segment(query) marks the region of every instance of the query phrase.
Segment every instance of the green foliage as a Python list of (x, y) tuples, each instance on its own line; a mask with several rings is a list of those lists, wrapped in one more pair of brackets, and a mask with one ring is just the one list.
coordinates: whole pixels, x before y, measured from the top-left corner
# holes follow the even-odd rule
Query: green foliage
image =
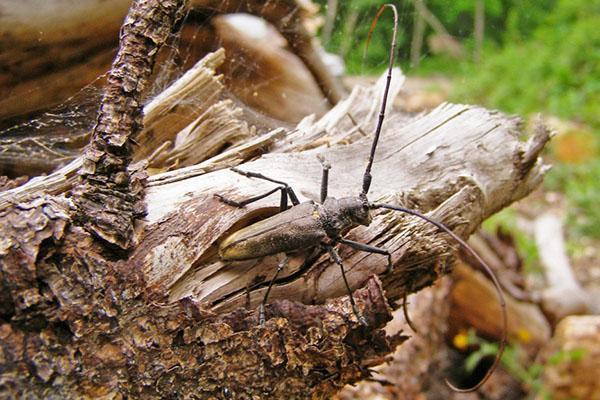
[[(519, 12), (525, 7), (529, 7), (531, 2), (525, 2), (509, 12), (506, 46), (502, 48), (487, 48), (484, 54), (484, 61), (479, 65), (464, 63), (457, 76), (469, 77), (461, 80), (452, 96), (455, 101), (482, 104), (486, 106), (520, 114), (543, 112), (587, 123), (600, 138), (600, 32), (600, 1), (574, 0), (559, 0), (552, 11), (542, 17), (539, 13)], [(556, 165), (546, 178), (546, 188), (565, 193), (569, 202), (567, 223), (573, 235), (600, 238), (600, 209), (597, 204), (600, 193), (600, 161), (596, 159), (577, 165)], [(525, 16), (530, 16), (535, 19), (535, 29), (528, 31)], [(525, 258), (531, 258), (526, 249)]]
[[(547, 365), (557, 366), (566, 362), (576, 362), (582, 359), (586, 354), (585, 350), (581, 348), (577, 348), (567, 351), (558, 351), (549, 357), (546, 365), (537, 363), (533, 363), (529, 365), (524, 365), (523, 360), (527, 358), (523, 356), (521, 347), (517, 344), (510, 344), (506, 347), (500, 362), (506, 371), (521, 382), (528, 390), (532, 398), (551, 399), (551, 395), (544, 386), (542, 378), (544, 369)], [(495, 357), (499, 350), (498, 344), (492, 343), (478, 337), (475, 331), (471, 329), (468, 333), (468, 345), (478, 347), (466, 358), (464, 367), (467, 372), (472, 373), (475, 369), (480, 361), (486, 357)]]
[(531, 38), (525, 42), (510, 42), (502, 49), (486, 52), (483, 64), (471, 66), (470, 79), (459, 85), (453, 96), (455, 100), (478, 103), (510, 112), (523, 113), (545, 111), (561, 117), (583, 121), (595, 128), (600, 128), (600, 31), (598, 27), (600, 23), (600, 2), (584, 0), (561, 0), (552, 13), (548, 14), (539, 27), (533, 31)]
[[(376, 0), (352, 0), (344, 1), (338, 0), (338, 10), (334, 25), (334, 33), (330, 42), (326, 44), (327, 50), (337, 54), (347, 50), (347, 54), (343, 54), (349, 73), (366, 73), (382, 71), (385, 67), (393, 24), (392, 14), (386, 11), (380, 20), (371, 44), (373, 48), (363, 61), (363, 52), (368, 30), (377, 9), (383, 2)], [(500, 45), (506, 40), (505, 32), (510, 25), (510, 40), (528, 37), (543, 19), (557, 0), (524, 1), (520, 0), (485, 0), (486, 39)], [(468, 40), (473, 35), (475, 6), (475, 0), (427, 0), (426, 5), (453, 36)], [(412, 0), (403, 0), (394, 2), (398, 8), (400, 20), (399, 33), (399, 43), (397, 55), (400, 62), (408, 65), (410, 50), (410, 40), (413, 29), (415, 10)], [(325, 14), (327, 0), (315, 0), (321, 7), (321, 12)], [(348, 29), (352, 19), (352, 14), (357, 14), (357, 22), (354, 28)], [(456, 65), (457, 61), (453, 60), (447, 65)], [(424, 51), (427, 56), (427, 46), (425, 42)], [(428, 26), (427, 33), (433, 32)], [(445, 72), (444, 68), (437, 73)]]
[[(467, 38), (471, 36), (473, 32), (476, 0), (427, 0), (426, 5), (452, 35), (459, 38)], [(487, 23), (502, 25), (504, 22), (503, 14), (504, 6), (502, 0), (485, 0), (484, 5), (485, 16)], [(490, 32), (490, 38), (498, 39), (501, 37), (495, 32)]]
[[(509, 0), (485, 0), (486, 38), (483, 62), (477, 65), (436, 57), (425, 57), (425, 69), (430, 70), (435, 66), (437, 73), (451, 72), (469, 78), (458, 84), (452, 100), (477, 103), (515, 113), (527, 113), (545, 111), (561, 117), (583, 121), (595, 128), (600, 128), (600, 28), (600, 0), (543, 0), (535, 1)], [(333, 52), (346, 51), (345, 59), (349, 73), (368, 73), (381, 71), (385, 68), (393, 23), (391, 12), (383, 14), (374, 33), (369, 52), (363, 61), (363, 54), (369, 26), (380, 2), (372, 0), (352, 0), (339, 3), (332, 40), (328, 44), (328, 50)], [(429, 0), (425, 3), (452, 35), (465, 39), (462, 44), (469, 48), (473, 30), (475, 0)], [(407, 64), (415, 13), (412, 0), (397, 1), (400, 14), (400, 26), (398, 56), (401, 63)], [(355, 27), (349, 27), (352, 13), (358, 14)], [(328, 1), (320, 0), (323, 9)]]
[(569, 201), (569, 205), (567, 218), (567, 222), (571, 229), (571, 233), (575, 235), (581, 235), (596, 238), (600, 238), (600, 207), (598, 207), (598, 199), (600, 199), (600, 160), (596, 159), (584, 164), (578, 165), (571, 165), (567, 164), (557, 165), (546, 178), (545, 185), (549, 190), (560, 191), (565, 193)]
[(545, 21), (549, 12), (556, 6), (556, 0), (537, 0), (535, 1), (514, 1), (506, 10), (506, 24), (503, 30), (503, 43), (507, 44), (528, 39), (537, 27)]
[[(391, 12), (385, 12), (380, 18), (369, 45), (368, 54), (364, 53), (368, 32), (372, 21), (379, 7), (383, 3), (372, 0), (353, 0), (349, 1), (338, 1), (338, 14), (335, 21), (333, 35), (327, 46), (328, 51), (344, 56), (347, 72), (351, 74), (361, 74), (379, 72), (385, 69), (387, 63), (389, 48), (392, 40), (393, 16)], [(407, 31), (403, 29), (412, 17), (406, 4), (397, 4), (399, 8), (400, 26), (398, 36), (398, 46), (400, 55), (408, 43)], [(320, 0), (323, 9), (327, 1)], [(353, 18), (357, 18), (354, 25)]]

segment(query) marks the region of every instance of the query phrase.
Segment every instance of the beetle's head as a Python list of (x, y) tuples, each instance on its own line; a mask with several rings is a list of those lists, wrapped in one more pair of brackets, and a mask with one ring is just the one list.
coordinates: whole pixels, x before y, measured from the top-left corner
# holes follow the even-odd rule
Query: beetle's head
[(341, 198), (340, 201), (345, 216), (355, 223), (361, 225), (368, 226), (372, 221), (369, 209), (368, 203), (364, 201), (360, 198), (353, 197)]

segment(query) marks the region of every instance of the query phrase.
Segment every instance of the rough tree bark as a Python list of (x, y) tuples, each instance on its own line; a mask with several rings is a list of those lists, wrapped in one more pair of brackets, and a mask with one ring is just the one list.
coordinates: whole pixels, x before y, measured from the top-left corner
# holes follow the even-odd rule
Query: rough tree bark
[[(201, 114), (180, 132), (165, 122), (165, 130), (142, 131), (139, 138), (156, 146), (152, 155), (131, 154), (122, 148), (139, 125), (135, 81), (124, 79), (114, 85), (126, 107), (111, 109), (125, 125), (100, 124), (94, 161), (108, 159), (115, 168), (96, 168), (87, 178), (117, 187), (107, 192), (131, 205), (144, 193), (147, 207), (145, 218), (135, 220), (134, 231), (127, 228), (135, 213), (118, 216), (126, 222), (114, 226), (98, 222), (98, 214), (88, 214), (89, 221), (103, 230), (81, 228), (81, 198), (98, 189), (79, 184), (77, 197), (70, 196), (78, 166), (88, 165), (89, 153), (57, 172), (0, 194), (0, 283), (1, 395), (36, 398), (112, 397), (159, 398), (322, 398), (370, 374), (369, 367), (378, 364), (405, 338), (402, 334), (387, 336), (383, 329), (397, 300), (430, 284), (451, 269), (452, 253), (445, 236), (419, 221), (389, 212), (378, 212), (371, 227), (352, 230), (350, 239), (385, 247), (393, 253), (394, 273), (377, 277), (387, 269), (384, 257), (341, 249), (351, 287), (368, 327), (361, 326), (353, 315), (337, 266), (320, 253), (294, 254), (289, 267), (273, 289), (265, 326), (258, 325), (255, 309), (274, 270), (274, 257), (226, 265), (217, 256), (215, 248), (226, 233), (274, 211), (272, 200), (266, 199), (241, 210), (214, 200), (215, 192), (238, 198), (255, 194), (270, 185), (239, 176), (226, 168), (255, 157), (270, 143), (270, 153), (243, 165), (243, 169), (266, 173), (291, 183), (303, 200), (319, 198), (319, 154), (333, 164), (330, 195), (338, 197), (357, 193), (381, 95), (382, 81), (372, 88), (359, 88), (320, 119), (308, 117), (291, 131), (278, 130), (258, 135), (239, 121), (234, 105), (212, 98), (203, 102)], [(426, 115), (412, 116), (389, 110), (376, 160), (371, 198), (409, 205), (443, 222), (466, 238), (485, 218), (528, 193), (540, 182), (545, 168), (538, 158), (549, 135), (540, 129), (524, 142), (518, 119), (472, 106), (446, 104)], [(132, 187), (125, 168), (130, 158), (139, 161), (137, 167), (161, 160), (144, 188)], [(221, 154), (192, 158), (199, 151), (222, 148), (232, 127), (243, 134)], [(177, 121), (176, 92), (164, 97), (162, 120)], [(170, 31), (172, 18), (154, 20), (145, 33)], [(214, 72), (214, 55), (198, 69), (202, 77)], [(207, 77), (201, 84), (219, 91), (219, 77)], [(151, 10), (176, 16), (176, 4), (169, 14), (164, 2)], [(123, 248), (135, 243), (130, 253), (106, 245), (107, 240)], [(141, 66), (135, 52), (131, 52), (131, 66)], [(172, 91), (191, 89), (177, 81)], [(402, 81), (396, 77), (392, 93), (399, 91)], [(103, 108), (109, 107), (110, 93), (105, 96)], [(187, 162), (182, 169), (173, 159)]]

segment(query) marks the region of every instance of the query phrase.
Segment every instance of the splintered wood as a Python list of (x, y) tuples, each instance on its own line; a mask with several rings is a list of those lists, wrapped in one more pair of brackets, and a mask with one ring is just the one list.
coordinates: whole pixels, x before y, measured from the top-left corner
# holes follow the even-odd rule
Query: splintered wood
[[(392, 111), (386, 121), (374, 167), (372, 198), (415, 207), (448, 225), (464, 236), (473, 231), (483, 219), (526, 194), (539, 183), (546, 168), (536, 159), (542, 144), (548, 140), (547, 132), (542, 130), (525, 142), (519, 141), (519, 120), (472, 106), (444, 104), (430, 113), (411, 118), (404, 114)], [(240, 209), (223, 204), (213, 196), (219, 193), (235, 199), (247, 198), (272, 188), (272, 183), (244, 177), (230, 170), (223, 169), (207, 174), (204, 167), (191, 167), (150, 177), (147, 195), (148, 209), (144, 231), (131, 261), (143, 268), (150, 284), (169, 292), (173, 301), (190, 296), (220, 312), (248, 305), (256, 307), (264, 293), (266, 283), (275, 270), (276, 257), (226, 264), (219, 260), (216, 251), (219, 241), (229, 232), (275, 211), (278, 200), (270, 197)], [(284, 138), (277, 140), (271, 153), (239, 167), (245, 170), (258, 172), (290, 184), (302, 200), (318, 200), (320, 173), (319, 154), (332, 164), (329, 194), (334, 197), (352, 196), (358, 193), (365, 160), (371, 138), (362, 135), (373, 131), (377, 105), (370, 100), (380, 98), (382, 81), (371, 89), (359, 88), (318, 121), (310, 118), (302, 122)], [(369, 228), (357, 228), (349, 234), (350, 239), (387, 248), (392, 252), (395, 268), (393, 275), (382, 278), (389, 299), (395, 299), (432, 283), (440, 274), (450, 270), (446, 261), (451, 252), (445, 237), (421, 222), (390, 212), (379, 212)], [(308, 266), (304, 261), (310, 255), (310, 251), (294, 258), (271, 293), (272, 299), (283, 298), (312, 303), (343, 295), (345, 291), (337, 266), (322, 254)], [(343, 247), (342, 254), (351, 288), (359, 288), (371, 275), (384, 273), (386, 257), (362, 254)], [(220, 162), (205, 161), (218, 170)]]
[[(220, 96), (224, 88), (221, 82), (222, 77), (215, 74), (215, 70), (223, 61), (226, 54), (221, 50), (209, 54), (201, 60), (190, 70), (167, 88), (144, 107), (144, 128), (137, 137), (133, 155), (134, 160), (146, 163), (154, 172), (193, 165), (225, 149), (227, 145), (233, 145), (255, 135), (255, 128), (240, 119), (243, 110), (228, 100), (221, 100)], [(47, 176), (35, 177), (23, 185), (0, 194), (0, 209), (9, 206), (13, 203), (36, 195), (41, 191), (53, 194), (62, 193), (70, 189), (77, 177), (77, 172), (82, 165), (81, 158), (77, 158), (68, 164)], [(265, 135), (260, 142), (260, 146), (267, 146), (273, 139), (273, 135)], [(254, 148), (250, 147), (246, 153), (252, 156)]]

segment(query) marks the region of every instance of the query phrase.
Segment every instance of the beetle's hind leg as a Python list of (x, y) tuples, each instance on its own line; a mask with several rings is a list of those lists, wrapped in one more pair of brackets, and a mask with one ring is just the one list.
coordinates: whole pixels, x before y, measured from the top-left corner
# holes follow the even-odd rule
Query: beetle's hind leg
[(352, 309), (359, 322), (364, 326), (368, 325), (365, 319), (362, 315), (357, 307), (347, 280), (342, 260), (335, 248), (331, 246), (326, 246), (327, 249), (334, 262), (340, 266), (341, 271), (345, 286), (348, 292), (349, 297)]
[(266, 176), (262, 174), (249, 171), (245, 171), (235, 168), (231, 168), (232, 171), (247, 177), (260, 179), (276, 183), (283, 186), (293, 205), (297, 205), (300, 203), (297, 196), (293, 190), (290, 185), (285, 182), (274, 179)]
[(338, 239), (338, 243), (339, 242), (360, 251), (371, 253), (379, 254), (388, 256), (387, 257), (388, 264), (386, 274), (391, 273), (393, 269), (391, 254), (388, 250), (380, 248), (366, 244), (345, 239)]
[(271, 289), (278, 276), (283, 269), (288, 265), (288, 258), (285, 254), (279, 263), (276, 271), (270, 282), (266, 292), (262, 301), (259, 307), (259, 323), (262, 327), (266, 323), (265, 313), (265, 306), (267, 302)]
[(262, 194), (239, 201), (227, 198), (219, 194), (213, 195), (226, 204), (237, 207), (242, 207), (262, 199), (278, 191), (281, 191), (280, 207), (280, 211), (285, 211), (288, 207), (288, 196), (294, 206), (299, 204), (299, 201), (294, 191), (287, 183), (270, 178), (258, 173), (240, 170), (232, 167), (231, 170), (244, 176), (251, 178), (261, 179), (276, 183), (281, 185)]

